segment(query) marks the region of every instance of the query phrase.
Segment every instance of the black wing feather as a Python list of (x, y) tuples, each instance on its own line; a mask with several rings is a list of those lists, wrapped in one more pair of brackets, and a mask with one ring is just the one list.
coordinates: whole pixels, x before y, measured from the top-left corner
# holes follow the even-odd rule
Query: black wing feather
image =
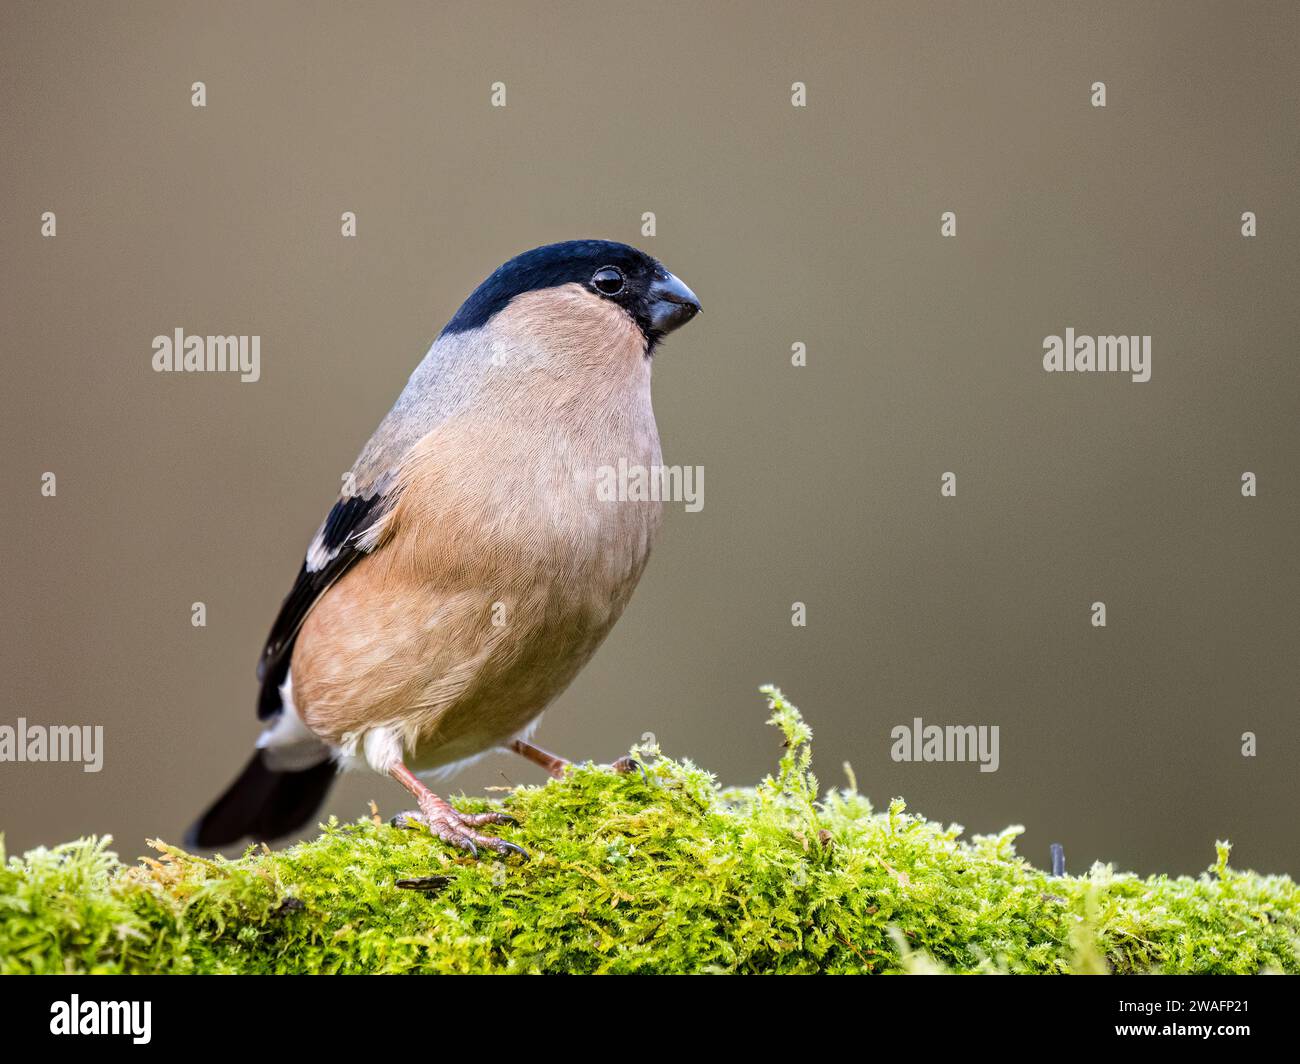
[(293, 647), (298, 633), (309, 612), (323, 593), (366, 553), (356, 546), (356, 539), (383, 515), (385, 498), (381, 493), (365, 498), (355, 496), (338, 501), (331, 510), (317, 537), (326, 552), (336, 552), (322, 568), (313, 571), (304, 563), (273, 625), (258, 663), (257, 674), (261, 687), (258, 703), (258, 718), (264, 720), (275, 715), (281, 708), (279, 689), (287, 676)]

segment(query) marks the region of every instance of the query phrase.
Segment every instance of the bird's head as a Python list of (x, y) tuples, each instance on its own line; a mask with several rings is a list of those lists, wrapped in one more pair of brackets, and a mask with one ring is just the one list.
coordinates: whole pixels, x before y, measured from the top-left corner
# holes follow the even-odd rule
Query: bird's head
[(638, 329), (648, 356), (665, 335), (690, 321), (702, 308), (694, 293), (654, 258), (626, 244), (600, 240), (577, 240), (543, 246), (524, 253), (501, 265), (472, 293), (443, 330), (444, 335), (480, 329), (517, 300), (529, 298), (545, 300), (553, 292), (570, 307), (607, 315), (610, 307), (618, 308)]

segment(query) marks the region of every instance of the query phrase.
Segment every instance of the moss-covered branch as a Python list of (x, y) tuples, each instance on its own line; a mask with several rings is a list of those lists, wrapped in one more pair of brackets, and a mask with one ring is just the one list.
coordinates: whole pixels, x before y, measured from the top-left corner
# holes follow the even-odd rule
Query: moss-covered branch
[(1085, 876), (1052, 878), (1015, 855), (1016, 828), (962, 842), (960, 832), (907, 813), (898, 799), (879, 814), (853, 789), (821, 795), (810, 772), (810, 732), (796, 710), (774, 689), (764, 689), (787, 745), (777, 773), (750, 790), (720, 790), (706, 771), (641, 750), (648, 778), (580, 766), (561, 782), (510, 790), (498, 803), (465, 798), (463, 809), (505, 808), (521, 821), (501, 833), (531, 851), (531, 861), (468, 857), (421, 833), (396, 829), (374, 818), (326, 827), (322, 837), (277, 853), (258, 849), (235, 861), (205, 859), (156, 842), (161, 857), (124, 868), (102, 840), (85, 840), (7, 860), (0, 872), (0, 972), (884, 972), (940, 970), (986, 972), (1255, 972), (1300, 970), (1300, 892), (1289, 878), (1233, 871), (1222, 843), (1215, 866), (1198, 878), (1137, 878), (1097, 865)]

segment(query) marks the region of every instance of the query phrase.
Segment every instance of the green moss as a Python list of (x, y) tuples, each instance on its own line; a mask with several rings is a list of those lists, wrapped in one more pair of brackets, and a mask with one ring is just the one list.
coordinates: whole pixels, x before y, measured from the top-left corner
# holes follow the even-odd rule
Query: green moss
[[(509, 790), (499, 802), (464, 798), (462, 809), (505, 808), (521, 820), (501, 834), (529, 849), (532, 860), (468, 857), (421, 833), (393, 828), (372, 818), (344, 826), (332, 821), (318, 839), (277, 852), (253, 849), (238, 860), (206, 859), (157, 842), (160, 857), (125, 868), (102, 840), (84, 840), (6, 860), (0, 873), (0, 972), (1098, 972), (1300, 972), (1300, 892), (1290, 879), (1230, 870), (1227, 844), (1220, 844), (1216, 863), (1199, 878), (1137, 878), (1099, 865), (1083, 876), (1052, 878), (1014, 854), (1019, 827), (963, 842), (960, 826), (945, 827), (908, 813), (900, 799), (878, 814), (853, 787), (820, 795), (810, 770), (810, 730), (778, 690), (763, 689), (787, 746), (777, 772), (751, 789), (719, 789), (707, 771), (640, 749), (649, 778), (582, 765), (560, 782)], [(424, 891), (397, 885), (423, 878)]]

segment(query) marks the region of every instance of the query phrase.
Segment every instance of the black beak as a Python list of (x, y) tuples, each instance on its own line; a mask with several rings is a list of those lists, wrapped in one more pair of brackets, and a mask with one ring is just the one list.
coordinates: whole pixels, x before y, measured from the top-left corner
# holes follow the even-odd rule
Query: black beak
[(660, 334), (667, 334), (692, 320), (702, 309), (700, 302), (691, 289), (670, 272), (653, 281), (649, 289), (650, 301), (650, 317), (652, 328)]

